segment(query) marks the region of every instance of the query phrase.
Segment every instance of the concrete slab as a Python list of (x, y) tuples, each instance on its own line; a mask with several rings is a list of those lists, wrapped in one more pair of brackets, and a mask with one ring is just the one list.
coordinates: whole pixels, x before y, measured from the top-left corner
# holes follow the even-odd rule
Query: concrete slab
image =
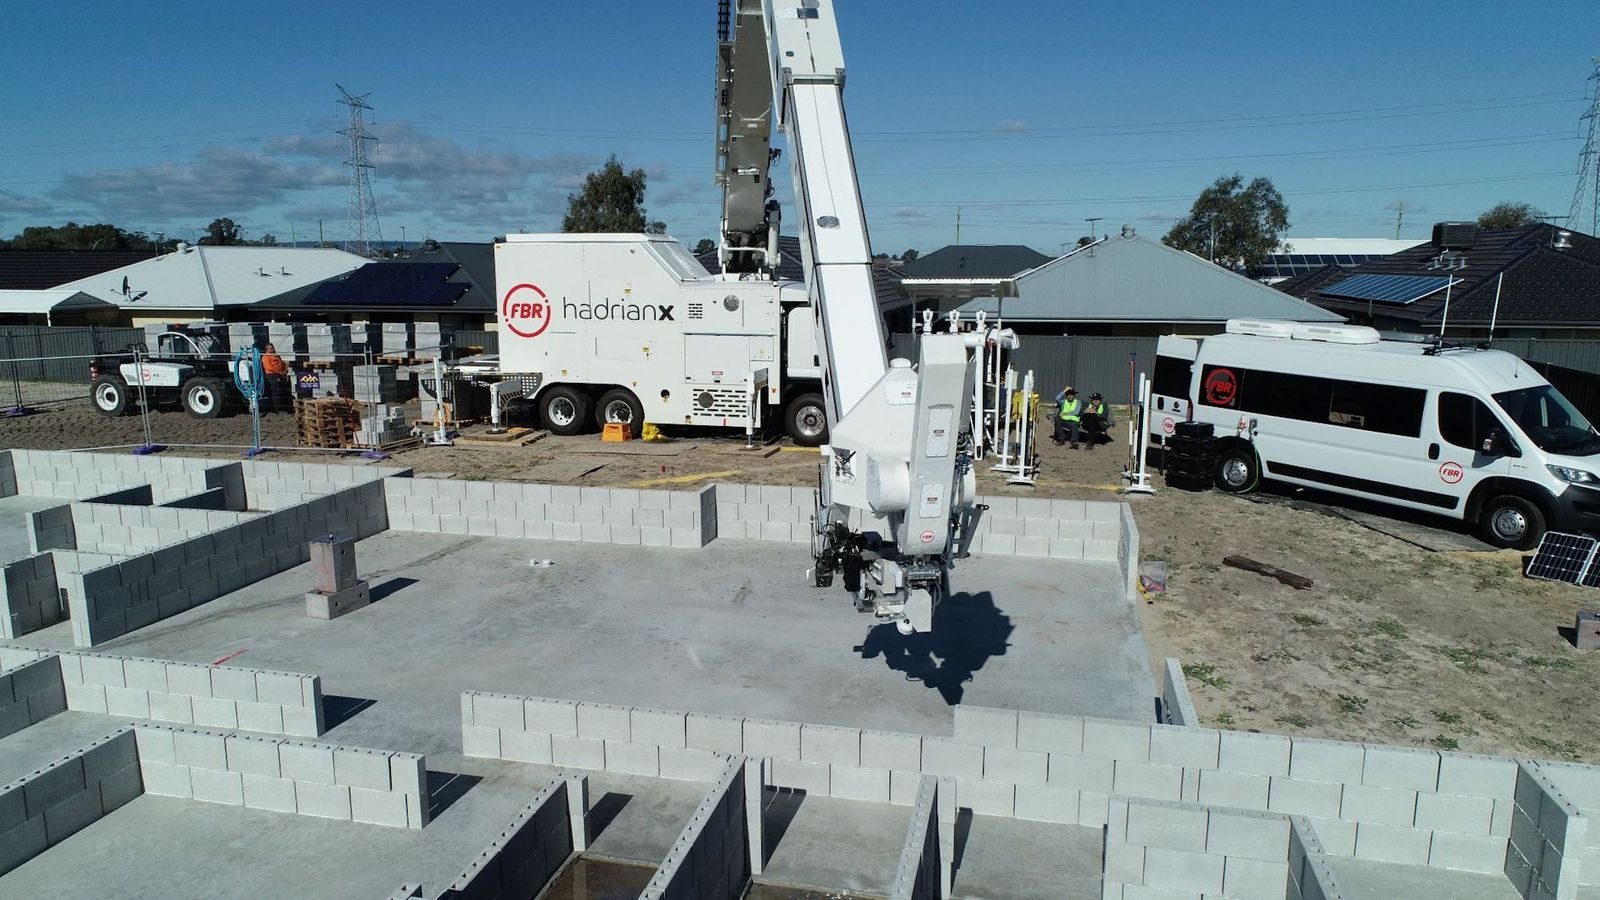
[(1329, 867), (1340, 886), (1344, 900), (1392, 900), (1399, 897), (1448, 897), (1454, 900), (1519, 900), (1520, 895), (1507, 878), (1500, 874), (1481, 874), (1423, 866), (1386, 863), (1347, 857), (1331, 857), (1327, 858)]
[(963, 816), (957, 823), (957, 865), (953, 886), (954, 897), (972, 900), (1052, 900), (1100, 897), (1102, 832), (1100, 828), (1048, 824), (985, 816)]
[(29, 514), (48, 508), (63, 505), (66, 501), (54, 498), (15, 495), (0, 498), (0, 566), (34, 555), (29, 548), (27, 524)]
[(112, 733), (129, 722), (127, 718), (80, 712), (68, 711), (57, 714), (0, 739), (0, 785), (34, 772), (41, 767)]
[[(759, 879), (763, 883), (887, 895), (892, 889), (909, 819), (908, 808), (807, 795), (802, 798), (782, 791), (768, 809), (787, 810), (794, 799), (800, 804), (786, 824)], [(767, 829), (780, 828), (769, 811)]]

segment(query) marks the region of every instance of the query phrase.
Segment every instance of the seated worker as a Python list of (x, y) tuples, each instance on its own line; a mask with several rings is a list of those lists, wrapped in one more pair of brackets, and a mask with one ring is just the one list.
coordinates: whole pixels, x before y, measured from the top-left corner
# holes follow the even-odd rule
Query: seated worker
[(1098, 443), (1110, 443), (1112, 440), (1108, 432), (1115, 424), (1109, 406), (1105, 404), (1101, 394), (1097, 392), (1092, 394), (1082, 414), (1081, 420), (1087, 447), (1092, 450)]
[(268, 411), (281, 406), (287, 406), (287, 400), (291, 395), (289, 369), (281, 356), (276, 351), (275, 346), (269, 343), (261, 354), (261, 364), (265, 380), (265, 388), (262, 409)]
[(1071, 449), (1077, 449), (1081, 431), (1081, 415), (1083, 407), (1072, 386), (1067, 386), (1055, 397), (1059, 407), (1052, 440), (1057, 445), (1070, 441)]

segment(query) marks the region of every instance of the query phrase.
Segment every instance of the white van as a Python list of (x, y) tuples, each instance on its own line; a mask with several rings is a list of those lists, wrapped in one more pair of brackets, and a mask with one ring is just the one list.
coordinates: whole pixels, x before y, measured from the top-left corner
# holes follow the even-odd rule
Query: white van
[(1381, 340), (1371, 327), (1232, 319), (1223, 334), (1199, 338), (1161, 336), (1152, 387), (1151, 446), (1158, 447), (1186, 419), (1212, 423), (1218, 442), (1217, 487), (1226, 492), (1250, 492), (1263, 478), (1366, 498), (1475, 523), (1485, 539), (1499, 546), (1528, 549), (1548, 530), (1600, 532), (1600, 434), (1551, 384), (1515, 355), (1490, 349), (1437, 347), (1420, 343)]

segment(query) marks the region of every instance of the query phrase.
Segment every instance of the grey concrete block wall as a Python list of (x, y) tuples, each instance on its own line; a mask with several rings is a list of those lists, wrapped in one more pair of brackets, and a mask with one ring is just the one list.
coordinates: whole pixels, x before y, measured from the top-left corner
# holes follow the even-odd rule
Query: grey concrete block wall
[(1309, 823), (1304, 817), (1290, 816), (1291, 827), (1288, 859), (1289, 865), (1289, 880), (1286, 897), (1290, 900), (1341, 900), (1345, 895), (1327, 861), (1327, 854)]
[(1162, 713), (1166, 724), (1183, 726), (1187, 725), (1198, 726), (1200, 722), (1187, 686), (1180, 661), (1175, 658), (1166, 658), (1163, 667)]
[(428, 799), (424, 757), (420, 755), (160, 724), (135, 724), (138, 760), (147, 793), (157, 795), (398, 828), (420, 829), (428, 822)]
[(16, 496), (19, 492), (15, 463), (10, 450), (0, 450), (0, 497)]
[(1126, 897), (1130, 886), (1139, 894), (1165, 891), (1184, 896), (1223, 896), (1237, 900), (1279, 900), (1289, 894), (1291, 859), (1291, 823), (1286, 815), (1212, 809), (1191, 804), (1111, 797), (1103, 842), (1103, 896)]
[(143, 793), (143, 787), (133, 731), (125, 727), (7, 785), (0, 786), (0, 875), (5, 874)]
[(0, 638), (15, 639), (61, 621), (67, 614), (62, 602), (56, 576), (55, 550), (26, 558), (0, 567)]
[(1535, 763), (1524, 763), (1518, 767), (1514, 796), (1514, 810), (1504, 860), (1504, 873), (1522, 897), (1564, 900), (1577, 897), (1582, 881), (1582, 868), (1588, 842), (1588, 820)]
[(316, 738), (326, 730), (321, 678), (315, 675), (71, 651), (62, 651), (59, 656), (68, 709), (169, 723)]
[(536, 896), (574, 853), (585, 848), (583, 832), (587, 790), (585, 778), (568, 778), (551, 782), (537, 793), (529, 804), (517, 813), (501, 831), (498, 837), (473, 859), (462, 874), (439, 896), (439, 900), (470, 898), (477, 900), (525, 900)]
[(160, 506), (119, 505), (87, 501), (68, 505), (73, 518), (74, 548), (86, 552), (126, 555), (146, 553), (202, 535), (229, 528), (258, 517), (259, 513), (243, 513), (215, 509)]
[(68, 706), (61, 667), (56, 657), (47, 656), (8, 667), (0, 667), (0, 737), (4, 737), (66, 710)]
[(912, 805), (911, 816), (890, 895), (890, 900), (943, 900), (938, 806), (938, 779), (924, 774), (919, 780), (916, 798)]
[(1600, 886), (1600, 827), (1594, 827), (1589, 821), (1600, 815), (1600, 767), (1582, 764), (1541, 761), (1532, 764), (1525, 760), (1524, 765), (1534, 767), (1586, 821), (1584, 842), (1578, 853), (1580, 864), (1577, 880), (1579, 887), (1591, 891)]
[(641, 900), (737, 900), (744, 895), (744, 888), (752, 872), (752, 858), (762, 853), (761, 846), (752, 847), (746, 817), (749, 806), (747, 791), (761, 791), (761, 785), (747, 782), (746, 758), (736, 756), (727, 760), (640, 896)]
[(30, 549), (36, 554), (53, 549), (76, 549), (76, 539), (74, 520), (70, 505), (63, 505), (30, 513), (27, 520), (27, 526)]
[(19, 494), (75, 500), (146, 485), (151, 489), (154, 502), (164, 502), (206, 490), (205, 471), (217, 464), (213, 461), (172, 456), (139, 456), (123, 453), (88, 453), (64, 451), (12, 450)]
[(137, 505), (148, 506), (154, 504), (152, 487), (148, 484), (142, 484), (120, 489), (92, 497), (84, 498), (82, 502), (102, 504), (125, 505)]

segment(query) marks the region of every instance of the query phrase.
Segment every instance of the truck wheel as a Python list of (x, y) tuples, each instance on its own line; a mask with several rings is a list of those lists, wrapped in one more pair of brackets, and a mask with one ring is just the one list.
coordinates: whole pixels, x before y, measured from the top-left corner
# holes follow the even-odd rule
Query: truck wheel
[(1481, 534), (1486, 541), (1499, 547), (1526, 550), (1535, 547), (1546, 530), (1545, 516), (1538, 506), (1525, 498), (1513, 495), (1502, 495), (1489, 499), (1479, 512), (1479, 525)]
[(632, 392), (621, 388), (608, 391), (600, 399), (595, 412), (597, 426), (603, 430), (607, 424), (622, 424), (628, 427), (629, 435), (636, 438), (640, 435), (644, 421), (644, 412), (640, 403)]
[(191, 417), (205, 419), (216, 418), (221, 415), (224, 404), (224, 395), (221, 383), (217, 379), (207, 378), (193, 378), (185, 384), (182, 391), (182, 405)]
[(1259, 485), (1260, 465), (1255, 453), (1249, 446), (1238, 443), (1226, 445), (1219, 451), (1215, 479), (1216, 486), (1225, 493), (1246, 493), (1254, 490)]
[(575, 435), (584, 430), (589, 420), (589, 398), (580, 391), (568, 386), (556, 386), (548, 390), (541, 399), (540, 406), (541, 417), (546, 428), (554, 434), (565, 436)]
[(794, 443), (800, 446), (813, 447), (826, 443), (828, 436), (825, 402), (821, 393), (804, 393), (789, 404), (785, 417), (785, 429)]
[(94, 379), (91, 390), (91, 400), (98, 412), (107, 416), (120, 416), (125, 415), (129, 406), (127, 384), (118, 377), (105, 375)]

